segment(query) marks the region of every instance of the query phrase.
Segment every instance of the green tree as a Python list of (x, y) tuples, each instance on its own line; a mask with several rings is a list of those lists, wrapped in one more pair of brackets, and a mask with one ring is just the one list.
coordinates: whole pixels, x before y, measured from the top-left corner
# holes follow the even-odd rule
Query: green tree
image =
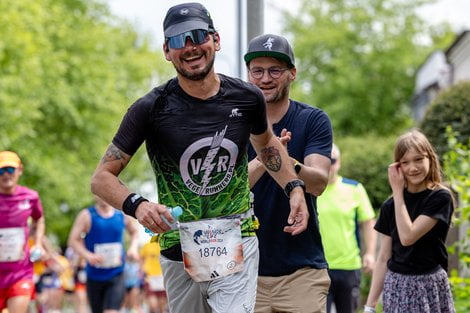
[(455, 132), (458, 142), (464, 143), (468, 141), (470, 137), (470, 82), (462, 82), (447, 89), (440, 93), (436, 99), (430, 104), (422, 121), (420, 126), (423, 131), (428, 137), (436, 148), (439, 155), (442, 156), (451, 149), (447, 141), (446, 130), (450, 125)]
[(369, 133), (388, 134), (411, 125), (409, 106), (414, 84), (414, 73), (425, 58), (434, 48), (447, 46), (453, 37), (448, 26), (431, 27), (415, 14), (416, 8), (431, 1), (373, 0), (320, 0), (316, 1), (302, 0), (299, 11), (294, 14), (284, 12), (286, 24), (285, 29), (291, 36), (297, 60), (298, 78), (293, 93), (298, 98), (324, 109), (331, 117), (335, 133), (339, 135), (355, 135)]
[[(56, 233), (62, 241), (66, 238), (72, 220), (78, 210), (91, 203), (92, 199), (89, 186), (91, 174), (102, 156), (128, 106), (139, 96), (151, 89), (150, 79), (162, 80), (168, 68), (161, 54), (155, 52), (149, 44), (149, 38), (138, 34), (130, 24), (111, 15), (107, 6), (96, 0), (1, 0), (0, 5), (0, 108), (0, 130), (0, 149), (9, 149), (18, 152), (25, 164), (25, 172), (20, 183), (39, 190), (45, 209), (48, 232)], [(146, 179), (142, 161), (137, 163), (124, 174), (137, 179)], [(140, 153), (136, 158), (140, 160), (144, 158)]]

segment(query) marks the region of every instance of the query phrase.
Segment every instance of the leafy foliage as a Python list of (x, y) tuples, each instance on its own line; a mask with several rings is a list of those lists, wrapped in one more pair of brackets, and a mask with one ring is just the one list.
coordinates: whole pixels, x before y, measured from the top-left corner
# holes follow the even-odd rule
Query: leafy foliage
[(450, 148), (447, 143), (446, 129), (449, 125), (456, 133), (456, 141), (463, 143), (468, 141), (470, 137), (470, 82), (466, 81), (455, 85), (440, 93), (436, 99), (432, 102), (427, 111), (421, 124), (421, 128), (436, 148), (439, 155), (444, 155)]
[[(0, 121), (0, 148), (16, 151), (24, 161), (25, 171), (20, 183), (39, 191), (45, 209), (48, 232), (55, 232), (64, 241), (75, 213), (92, 201), (89, 185), (91, 174), (102, 156), (127, 108), (138, 96), (150, 89), (150, 77), (164, 75), (166, 66), (157, 66), (156, 52), (150, 47), (148, 38), (139, 36), (129, 24), (112, 16), (106, 6), (95, 0), (6, 0), (0, 2), (0, 90), (0, 115), (4, 117)], [(136, 164), (127, 175), (143, 179), (143, 165)], [(137, 155), (138, 160), (144, 157)]]
[(450, 279), (457, 312), (468, 312), (470, 309), (470, 279), (461, 274), (470, 270), (470, 230), (469, 226), (470, 216), (470, 178), (468, 174), (470, 171), (470, 140), (467, 140), (467, 144), (458, 141), (457, 133), (453, 131), (451, 127), (447, 127), (446, 133), (448, 138), (448, 151), (444, 156), (444, 171), (448, 181), (458, 195), (458, 204), (455, 215), (457, 215), (456, 224), (465, 231), (462, 238), (457, 242), (456, 247), (451, 247), (451, 249), (456, 248), (459, 256), (461, 271), (460, 275), (456, 270), (452, 271)]
[(350, 1), (346, 0), (328, 0), (312, 1), (304, 0), (298, 12), (293, 15), (285, 11), (286, 31), (292, 35), (292, 42), (296, 53), (298, 73), (298, 83), (294, 87), (293, 95), (301, 100), (323, 108), (331, 117), (336, 134), (345, 135), (353, 135), (369, 133), (386, 134), (411, 126), (410, 114), (408, 105), (413, 91), (415, 71), (429, 53), (437, 47), (447, 46), (453, 37), (447, 25), (432, 28), (416, 15), (416, 8), (429, 1), (369, 0)]
[(395, 142), (396, 136), (383, 137), (374, 135), (369, 135), (358, 137), (344, 137), (336, 138), (336, 143), (341, 151), (341, 166), (340, 173), (341, 175), (361, 182), (364, 186), (374, 208), (378, 210), (383, 202), (391, 195), (391, 190), (388, 183), (387, 169), (389, 164), (393, 163), (393, 147)]

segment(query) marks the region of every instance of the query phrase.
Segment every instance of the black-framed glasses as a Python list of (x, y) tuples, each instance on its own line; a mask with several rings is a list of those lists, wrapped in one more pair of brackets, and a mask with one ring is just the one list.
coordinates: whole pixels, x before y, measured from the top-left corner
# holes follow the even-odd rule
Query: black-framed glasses
[(277, 79), (281, 77), (281, 75), (289, 68), (275, 67), (271, 67), (267, 69), (265, 69), (261, 67), (255, 67), (248, 70), (251, 76), (255, 79), (261, 79), (266, 71), (267, 71), (270, 77), (274, 79)]
[(186, 32), (170, 37), (166, 37), (166, 42), (169, 48), (176, 49), (181, 49), (185, 47), (187, 38), (189, 37), (194, 44), (199, 45), (204, 43), (208, 41), (209, 39), (209, 31), (200, 29), (195, 29), (197, 30), (193, 30)]
[(13, 174), (15, 172), (16, 168), (14, 167), (4, 167), (0, 168), (0, 175), (2, 175), (6, 172), (10, 174)]

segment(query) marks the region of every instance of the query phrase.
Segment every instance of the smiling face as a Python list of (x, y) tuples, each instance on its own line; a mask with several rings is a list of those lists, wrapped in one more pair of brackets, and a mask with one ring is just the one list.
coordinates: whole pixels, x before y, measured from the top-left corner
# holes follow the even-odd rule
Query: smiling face
[(184, 47), (180, 49), (172, 49), (165, 43), (163, 47), (166, 59), (172, 62), (175, 69), (180, 77), (195, 81), (201, 80), (208, 76), (209, 73), (213, 72), (213, 68), (215, 59), (215, 52), (220, 50), (220, 38), (217, 32), (208, 34), (209, 37), (207, 41), (201, 44), (194, 44), (189, 37), (186, 38), (186, 42)]
[(441, 170), (438, 157), (429, 141), (424, 134), (417, 130), (412, 130), (399, 137), (395, 146), (394, 155), (394, 160), (399, 163), (406, 180), (408, 190), (414, 192), (420, 191), (426, 188), (432, 188), (442, 183), (442, 179)]
[(415, 148), (411, 148), (411, 149), (407, 151), (399, 161), (400, 167), (401, 168), (407, 183), (407, 189), (411, 192), (418, 192), (423, 190), (428, 187), (428, 180), (430, 168), (430, 162), (427, 154), (416, 150)]
[[(248, 75), (249, 81), (261, 89), (268, 104), (280, 102), (288, 99), (290, 84), (295, 78), (296, 72), (295, 68), (288, 69), (286, 63), (273, 57), (258, 57), (250, 61), (248, 71)], [(255, 78), (251, 72), (256, 69), (264, 71), (260, 78)], [(270, 75), (274, 74), (269, 72), (274, 69), (275, 74), (282, 72), (278, 78), (274, 78)]]
[(0, 176), (0, 193), (5, 194), (13, 194), (15, 191), (19, 179), (22, 174), (22, 168), (21, 166), (17, 168), (15, 168), (14, 172), (10, 174), (10, 173), (6, 171), (1, 175)]

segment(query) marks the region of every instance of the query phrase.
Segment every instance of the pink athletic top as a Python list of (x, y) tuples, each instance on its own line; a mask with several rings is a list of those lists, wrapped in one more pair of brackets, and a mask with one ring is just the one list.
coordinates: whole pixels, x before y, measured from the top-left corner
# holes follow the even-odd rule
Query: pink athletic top
[(43, 209), (37, 192), (23, 186), (18, 185), (13, 195), (0, 194), (0, 288), (7, 288), (17, 281), (28, 278), (32, 279), (33, 271), (33, 267), (29, 257), (29, 251), (28, 240), (29, 232), (28, 221), (29, 217), (36, 220), (42, 217), (43, 213)]

